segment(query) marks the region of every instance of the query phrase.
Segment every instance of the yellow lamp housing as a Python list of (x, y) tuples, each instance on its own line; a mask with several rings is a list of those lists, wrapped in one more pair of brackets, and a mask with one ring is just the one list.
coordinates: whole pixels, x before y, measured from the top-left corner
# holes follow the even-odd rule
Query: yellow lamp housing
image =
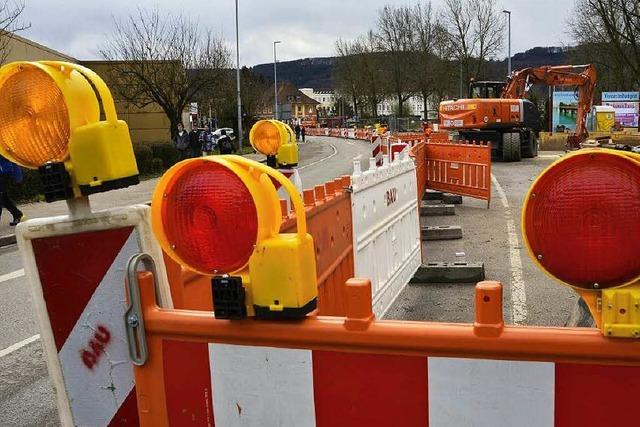
[(249, 133), (250, 142), (255, 150), (267, 156), (267, 164), (272, 167), (295, 167), (298, 163), (298, 147), (295, 140), (295, 135), (291, 127), (284, 123), (277, 120), (260, 120), (253, 125)]
[[(128, 128), (125, 122), (117, 119), (114, 101), (108, 88), (102, 79), (93, 71), (77, 64), (54, 61), (38, 61), (34, 62), (12, 62), (0, 68), (0, 154), (24, 167), (40, 170), (45, 188), (45, 196), (48, 201), (84, 196), (136, 184), (140, 181)], [(100, 101), (106, 120), (100, 121)]]
[[(175, 165), (164, 174), (154, 191), (152, 202), (152, 229), (164, 251), (178, 263), (202, 274), (211, 276), (214, 296), (214, 308), (217, 318), (241, 318), (247, 315), (262, 318), (299, 318), (314, 310), (317, 304), (317, 286), (315, 256), (313, 238), (306, 230), (306, 220), (303, 202), (295, 186), (281, 172), (262, 164), (233, 154), (185, 160)], [(297, 233), (279, 233), (282, 217), (278, 195), (272, 180), (281, 184), (289, 194), (296, 213)]]

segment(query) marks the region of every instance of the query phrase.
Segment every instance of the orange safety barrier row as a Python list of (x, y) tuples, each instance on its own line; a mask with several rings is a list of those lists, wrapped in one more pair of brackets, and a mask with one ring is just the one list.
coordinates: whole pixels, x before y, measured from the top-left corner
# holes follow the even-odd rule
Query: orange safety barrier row
[[(521, 425), (525, 419), (527, 425), (629, 425), (635, 417), (635, 397), (640, 386), (640, 354), (637, 341), (606, 338), (596, 329), (505, 326), (502, 312), (502, 286), (496, 282), (482, 282), (476, 287), (474, 324), (461, 324), (376, 320), (371, 309), (371, 282), (354, 278), (346, 284), (346, 317), (309, 316), (299, 321), (217, 320), (209, 313), (158, 308), (155, 300), (153, 280), (150, 272), (139, 272), (138, 276), (148, 355), (146, 362), (134, 368), (141, 426), (194, 425), (234, 425), (240, 422), (255, 425), (350, 425)], [(175, 364), (172, 358), (177, 348), (195, 350), (191, 357), (199, 362)], [(593, 392), (598, 396), (598, 405), (593, 405)]]
[(413, 146), (408, 154), (413, 158), (416, 167), (417, 185), (417, 197), (420, 202), (425, 192), (427, 183), (427, 170), (426, 153), (425, 155), (426, 148), (426, 144), (424, 141)]
[(432, 142), (433, 134), (425, 144), (424, 155), (426, 159), (426, 188), (487, 200), (487, 208), (491, 199), (491, 147), (489, 143), (470, 141), (441, 142), (442, 138), (438, 136), (434, 137), (437, 142)]
[[(353, 239), (352, 235), (353, 229), (351, 210), (351, 193), (344, 190), (350, 186), (350, 176), (345, 176), (307, 190), (303, 193), (306, 211), (308, 232), (313, 236), (316, 254), (316, 263), (318, 283), (318, 313), (324, 315), (343, 315), (345, 309), (344, 284), (354, 273)], [(173, 301), (174, 308), (213, 311), (213, 301), (210, 277), (201, 275), (181, 266), (164, 253), (164, 258)], [(289, 232), (295, 229), (295, 215), (287, 213), (287, 202), (281, 199), (281, 207), (284, 219), (280, 232)]]
[[(304, 191), (303, 195), (306, 211), (308, 232), (313, 236), (316, 256), (316, 263), (318, 282), (318, 314), (323, 315), (345, 315), (345, 281), (354, 275), (353, 234), (353, 229), (351, 207), (351, 193), (345, 190), (352, 184), (348, 175)], [(285, 216), (285, 221), (281, 228), (281, 232), (288, 232), (295, 229), (295, 215), (290, 214)], [(281, 200), (281, 205), (285, 213), (286, 201)]]

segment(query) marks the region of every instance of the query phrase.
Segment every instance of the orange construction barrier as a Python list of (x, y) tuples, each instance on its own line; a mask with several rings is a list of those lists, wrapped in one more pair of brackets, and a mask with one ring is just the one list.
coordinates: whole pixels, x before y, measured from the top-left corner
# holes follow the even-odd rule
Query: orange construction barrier
[(426, 188), (487, 200), (487, 207), (489, 207), (491, 196), (491, 148), (490, 143), (462, 141), (440, 142), (443, 138), (439, 136), (435, 137), (436, 142), (432, 142), (432, 138), (438, 133), (432, 135), (425, 145), (424, 154), (426, 158)]
[[(153, 278), (150, 272), (139, 272), (131, 287), (140, 286), (140, 301), (132, 301), (145, 325), (137, 331), (140, 343), (149, 350), (145, 362), (134, 368), (141, 426), (196, 425), (308, 425), (333, 426), (406, 425), (628, 425), (635, 417), (635, 395), (640, 386), (640, 342), (607, 338), (595, 329), (505, 326), (502, 314), (502, 286), (496, 282), (482, 282), (476, 286), (476, 312), (474, 324), (450, 324), (375, 320), (371, 310), (371, 285), (368, 280), (352, 279), (346, 285), (346, 317), (309, 316), (299, 321), (217, 320), (211, 313), (160, 308), (156, 305)], [(204, 371), (193, 371), (191, 362), (168, 364), (167, 341), (174, 346), (200, 346), (209, 363), (201, 365)], [(170, 380), (179, 374), (190, 374), (198, 387), (190, 384), (178, 393)], [(592, 393), (597, 393), (598, 405), (593, 404)]]
[(412, 147), (409, 153), (410, 157), (412, 157), (416, 166), (417, 186), (417, 196), (418, 200), (421, 200), (424, 194), (426, 189), (427, 179), (427, 165), (425, 152), (426, 148), (426, 143), (422, 142), (417, 144)]
[[(318, 314), (323, 315), (345, 315), (345, 281), (354, 275), (353, 234), (353, 229), (351, 209), (351, 193), (345, 190), (351, 185), (350, 176), (345, 176), (303, 192), (306, 211), (308, 231), (314, 238), (318, 284)], [(281, 232), (289, 232), (295, 229), (295, 219), (294, 215), (288, 215), (281, 228)]]

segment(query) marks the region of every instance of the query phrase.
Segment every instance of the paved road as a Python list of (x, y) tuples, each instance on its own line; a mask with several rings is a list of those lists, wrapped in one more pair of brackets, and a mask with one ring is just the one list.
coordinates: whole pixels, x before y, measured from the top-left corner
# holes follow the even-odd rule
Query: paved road
[[(16, 426), (58, 426), (54, 394), (47, 374), (28, 287), (25, 277), (21, 275), (22, 263), (19, 254), (14, 246), (0, 249), (0, 333), (0, 423), (1, 427)], [(340, 176), (352, 173), (353, 158), (367, 159), (370, 154), (370, 144), (361, 141), (343, 140), (335, 138), (309, 137), (306, 144), (300, 145), (300, 172), (304, 187), (309, 188)], [(157, 179), (146, 181), (135, 187), (92, 196), (92, 204), (95, 209), (145, 202), (149, 200)], [(23, 207), (30, 217), (60, 214), (66, 213), (66, 205), (63, 201), (51, 204), (31, 204)]]
[[(423, 242), (423, 261), (484, 261), (487, 279), (501, 281), (504, 285), (504, 313), (506, 322), (533, 325), (563, 326), (576, 300), (574, 292), (556, 282), (541, 271), (530, 258), (524, 245), (520, 228), (520, 216), (523, 199), (536, 176), (560, 155), (553, 153), (541, 153), (540, 157), (515, 163), (494, 163), (492, 167), (495, 180), (492, 187), (493, 199), (489, 210), (486, 206), (486, 202), (464, 197), (463, 205), (456, 205), (456, 215), (445, 217), (422, 217), (422, 225), (462, 225), (464, 236), (463, 240)], [(387, 314), (388, 319), (431, 320), (458, 322), (473, 322), (473, 306), (474, 284), (430, 284), (426, 285), (408, 285)], [(508, 221), (513, 224), (518, 244), (509, 244)], [(502, 201), (499, 186), (503, 191), (506, 199)], [(465, 253), (465, 257), (457, 257), (456, 253)], [(521, 268), (517, 267), (518, 259), (521, 263)]]

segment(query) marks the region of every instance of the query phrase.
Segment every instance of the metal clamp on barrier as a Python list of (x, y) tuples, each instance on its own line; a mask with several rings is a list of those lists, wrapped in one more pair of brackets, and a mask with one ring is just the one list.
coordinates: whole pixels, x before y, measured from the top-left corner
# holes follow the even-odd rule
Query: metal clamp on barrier
[(140, 253), (131, 257), (127, 264), (127, 284), (129, 305), (125, 313), (124, 318), (130, 357), (134, 365), (141, 366), (146, 363), (148, 356), (148, 351), (145, 334), (144, 321), (141, 304), (140, 295), (140, 289), (138, 281), (138, 266), (142, 263), (147, 271), (149, 271), (153, 274), (154, 286), (157, 299), (158, 297), (158, 290), (157, 275), (154, 261), (150, 255), (144, 253)]

